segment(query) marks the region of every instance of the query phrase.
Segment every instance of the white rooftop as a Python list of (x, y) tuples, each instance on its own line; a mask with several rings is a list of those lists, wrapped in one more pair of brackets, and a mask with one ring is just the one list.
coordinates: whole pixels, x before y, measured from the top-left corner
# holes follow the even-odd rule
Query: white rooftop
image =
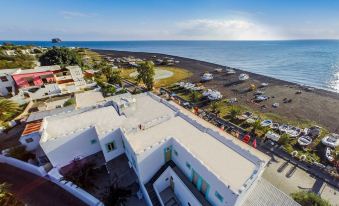
[(77, 111), (71, 112), (67, 115), (60, 115), (48, 117), (44, 118), (44, 133), (40, 142), (44, 142), (65, 136), (85, 130), (95, 126), (95, 128), (99, 138), (103, 135), (109, 132), (118, 128), (126, 118), (123, 116), (119, 116), (114, 108), (110, 106), (104, 107), (81, 112), (82, 111)]
[(10, 75), (16, 72), (18, 70), (14, 69), (0, 69), (0, 73), (1, 77), (3, 75)]
[(156, 144), (166, 138), (172, 137), (182, 145), (208, 168), (214, 172), (225, 185), (230, 185), (232, 190), (235, 191), (239, 190), (246, 181), (254, 172), (256, 168), (255, 164), (222, 143), (210, 135), (201, 131), (179, 116), (177, 116), (163, 123), (145, 130), (127, 135), (127, 139), (137, 155), (142, 153), (146, 149)]
[[(251, 176), (255, 174), (261, 161), (268, 163), (269, 158), (264, 154), (254, 149), (242, 142), (239, 142), (229, 135), (225, 133), (218, 134), (216, 131), (220, 131), (195, 116), (184, 110), (180, 110), (167, 102), (149, 94), (144, 93), (133, 96), (137, 101), (124, 110), (125, 115), (119, 116), (116, 110), (111, 106), (94, 109), (88, 109), (85, 111), (74, 111), (64, 115), (60, 115), (53, 117), (47, 117), (44, 124), (45, 132), (42, 141), (47, 141), (56, 138), (61, 138), (66, 135), (76, 133), (89, 128), (95, 127), (98, 137), (116, 129), (120, 128), (124, 131), (131, 146), (137, 155), (140, 155), (159, 142), (169, 138), (173, 138), (191, 153), (219, 178), (225, 185), (229, 185), (234, 192), (238, 192)], [(138, 130), (139, 125), (143, 125), (143, 130)], [(217, 138), (213, 135), (217, 133)]]
[(90, 106), (96, 105), (101, 103), (104, 102), (104, 98), (101, 92), (97, 91), (87, 91), (85, 92), (77, 93), (75, 94), (76, 104), (77, 108), (84, 108)]
[(19, 69), (14, 73), (17, 74), (22, 74), (35, 73), (39, 72), (54, 71), (59, 70), (61, 69), (59, 65), (54, 65), (50, 66), (42, 66), (36, 67), (33, 69)]

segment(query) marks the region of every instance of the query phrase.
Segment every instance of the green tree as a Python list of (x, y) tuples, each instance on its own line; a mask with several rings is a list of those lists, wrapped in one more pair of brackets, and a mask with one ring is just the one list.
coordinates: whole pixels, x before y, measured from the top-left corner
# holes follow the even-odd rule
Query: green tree
[(200, 98), (200, 96), (201, 96), (199, 92), (195, 91), (192, 91), (190, 94), (190, 100), (193, 102), (198, 102)]
[(136, 79), (138, 83), (142, 81), (146, 86), (147, 90), (152, 90), (154, 85), (154, 77), (155, 73), (154, 68), (154, 63), (151, 61), (147, 61), (145, 62), (140, 64), (140, 65), (137, 69), (138, 74)]
[(237, 107), (232, 106), (232, 107), (229, 111), (229, 115), (232, 120), (235, 120), (240, 113), (241, 112), (239, 108)]
[(117, 84), (121, 85), (122, 83), (122, 78), (120, 74), (120, 71), (117, 70), (112, 68), (112, 67), (109, 63), (105, 61), (101, 61), (100, 63), (94, 65), (94, 68), (102, 72), (100, 72), (100, 73), (105, 76), (108, 82), (112, 84)]
[(220, 107), (220, 105), (221, 107), (220, 102), (216, 101), (214, 101), (211, 103), (211, 107), (209, 108), (211, 108), (211, 112), (217, 115), (217, 117), (220, 113), (221, 112)]
[(42, 66), (55, 65), (59, 65), (62, 67), (68, 66), (71, 65), (82, 65), (82, 62), (80, 56), (73, 50), (67, 48), (61, 47), (54, 47), (50, 49), (47, 52), (40, 56), (39, 61), (40, 61)]
[(288, 134), (284, 133), (285, 134), (282, 134), (278, 141), (278, 143), (284, 146), (288, 144), (289, 142), (289, 138)]
[(66, 107), (66, 106), (75, 105), (76, 103), (76, 102), (75, 98), (71, 98), (69, 99), (65, 102), (64, 102), (63, 106)]
[(301, 192), (296, 192), (291, 194), (292, 198), (297, 202), (303, 206), (330, 206), (330, 203), (327, 201), (323, 199), (318, 195), (312, 192), (300, 191)]
[(9, 191), (10, 185), (6, 183), (1, 183), (0, 186), (0, 205), (3, 206), (22, 206), (25, 204), (19, 200)]
[(19, 111), (19, 105), (16, 103), (12, 101), (2, 97), (0, 97), (0, 123), (1, 121), (5, 121), (7, 120)]
[(258, 130), (262, 130), (263, 128), (260, 121), (258, 120), (257, 120), (251, 124), (252, 128), (251, 132), (254, 136)]
[(20, 146), (12, 147), (10, 148), (8, 152), (10, 157), (24, 161), (28, 161), (30, 159), (34, 159), (35, 157), (35, 155), (27, 151), (26, 150), (26, 146), (24, 145), (18, 145)]

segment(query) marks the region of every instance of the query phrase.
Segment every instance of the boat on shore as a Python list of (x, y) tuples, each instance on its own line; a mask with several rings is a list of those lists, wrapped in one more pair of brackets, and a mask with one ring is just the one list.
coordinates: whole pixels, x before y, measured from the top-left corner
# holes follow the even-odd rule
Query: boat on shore
[(230, 68), (226, 69), (226, 74), (234, 74), (237, 72), (233, 69)]
[(249, 75), (244, 73), (243, 73), (239, 75), (239, 79), (240, 81), (244, 81), (248, 79), (249, 79)]
[(305, 136), (307, 135), (303, 136), (302, 136), (297, 139), (299, 140), (297, 140), (299, 145), (303, 147), (305, 147), (311, 144), (312, 142), (312, 138), (309, 136)]
[(302, 130), (300, 128), (296, 127), (288, 127), (290, 128), (286, 130), (286, 133), (292, 137), (297, 137), (301, 134)]
[(321, 140), (322, 144), (323, 144), (329, 147), (334, 148), (338, 147), (339, 145), (339, 135), (334, 133), (330, 134), (326, 136)]
[(209, 81), (213, 79), (213, 74), (212, 74), (208, 72), (204, 73), (201, 77), (201, 81), (205, 81), (203, 82), (208, 81)]

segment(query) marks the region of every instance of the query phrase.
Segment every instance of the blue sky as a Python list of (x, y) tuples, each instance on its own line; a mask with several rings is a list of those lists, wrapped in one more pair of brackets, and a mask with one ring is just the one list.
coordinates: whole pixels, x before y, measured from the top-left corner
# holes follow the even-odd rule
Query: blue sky
[(54, 37), (59, 37), (64, 40), (262, 40), (285, 39), (339, 39), (339, 1), (333, 0), (197, 0), (85, 0), (60, 0), (56, 1), (46, 0), (0, 0), (0, 39), (7, 40), (49, 40)]

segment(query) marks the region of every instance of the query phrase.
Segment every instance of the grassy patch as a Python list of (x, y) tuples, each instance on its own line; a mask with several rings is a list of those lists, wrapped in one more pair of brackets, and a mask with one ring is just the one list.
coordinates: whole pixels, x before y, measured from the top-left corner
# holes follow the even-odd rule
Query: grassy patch
[(174, 84), (175, 83), (181, 81), (190, 77), (191, 75), (192, 77), (192, 73), (187, 70), (181, 68), (175, 67), (156, 67), (158, 68), (172, 72), (173, 72), (173, 76), (172, 76), (168, 78), (162, 79), (155, 82), (155, 87), (163, 87)]
[[(155, 81), (155, 88), (164, 87), (171, 85), (175, 83), (183, 80), (189, 78), (192, 74), (192, 73), (184, 69), (176, 67), (155, 67), (157, 68), (173, 72), (173, 76), (163, 79)], [(123, 78), (130, 81), (135, 82), (135, 78), (134, 78), (129, 75), (137, 70), (134, 68), (122, 68), (124, 69), (120, 69), (122, 78)]]

